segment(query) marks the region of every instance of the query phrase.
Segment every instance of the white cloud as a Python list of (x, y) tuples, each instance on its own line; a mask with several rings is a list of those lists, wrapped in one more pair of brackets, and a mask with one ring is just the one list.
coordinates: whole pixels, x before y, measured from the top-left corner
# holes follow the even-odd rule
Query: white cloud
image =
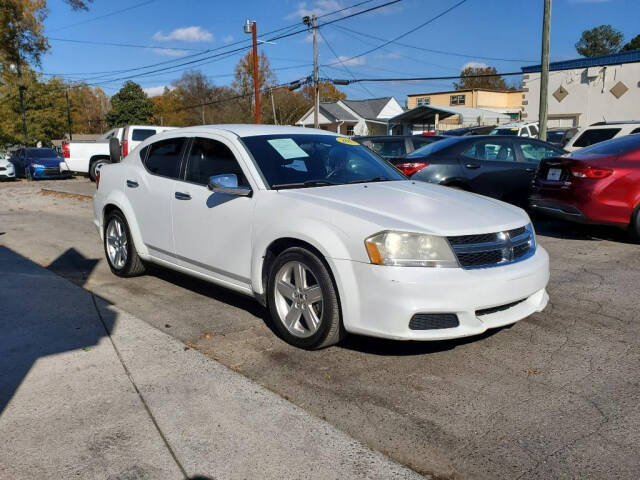
[(486, 68), (489, 66), (485, 63), (481, 62), (467, 62), (462, 66), (462, 70), (466, 69), (467, 68)]
[(338, 0), (316, 0), (313, 6), (307, 6), (307, 2), (300, 2), (296, 10), (287, 16), (286, 19), (293, 19), (295, 18), (300, 19), (305, 16), (309, 16), (313, 14), (317, 16), (323, 15), (339, 9), (344, 8)]
[(158, 86), (143, 88), (143, 91), (148, 95), (146, 96), (152, 97), (162, 95), (166, 87), (170, 90), (174, 88), (170, 86), (160, 85), (162, 86)]
[(174, 49), (169, 48), (165, 49), (152, 49), (154, 53), (165, 56), (176, 57), (181, 57), (187, 54), (187, 51), (179, 49)]
[(213, 40), (213, 36), (211, 33), (199, 26), (190, 26), (188, 27), (178, 28), (165, 35), (160, 31), (156, 32), (153, 37), (155, 40), (162, 41), (172, 41), (170, 40), (189, 42), (209, 42)]
[(366, 59), (363, 57), (351, 58), (347, 56), (340, 56), (336, 58), (330, 63), (338, 62), (340, 65), (347, 66), (352, 66), (363, 65), (366, 63)]
[(227, 44), (232, 42), (234, 38), (232, 35), (228, 35), (224, 37), (223, 40), (224, 43)]

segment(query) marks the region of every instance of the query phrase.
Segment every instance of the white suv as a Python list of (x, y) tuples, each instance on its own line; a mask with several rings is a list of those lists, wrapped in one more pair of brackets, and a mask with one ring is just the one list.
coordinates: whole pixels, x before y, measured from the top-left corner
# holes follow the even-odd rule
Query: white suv
[(545, 250), (538, 245), (528, 216), (523, 210), (493, 199), (424, 182), (410, 180), (365, 147), (348, 138), (321, 130), (282, 126), (224, 125), (192, 127), (165, 132), (149, 138), (120, 162), (103, 166), (94, 198), (94, 222), (102, 238), (106, 258), (113, 273), (123, 277), (143, 274), (146, 262), (156, 263), (212, 282), (256, 298), (269, 308), (274, 328), (287, 342), (302, 348), (318, 348), (336, 343), (348, 332), (404, 340), (439, 340), (475, 335), (492, 328), (511, 324), (545, 308), (548, 300), (549, 259)]
[(514, 123), (510, 124), (500, 125), (493, 129), (490, 133), (490, 135), (504, 135), (528, 137), (538, 138), (539, 128), (538, 122), (530, 122), (528, 123)]
[(627, 135), (640, 133), (640, 121), (621, 121), (619, 122), (598, 122), (586, 127), (582, 127), (563, 148), (568, 151), (573, 151), (610, 139)]

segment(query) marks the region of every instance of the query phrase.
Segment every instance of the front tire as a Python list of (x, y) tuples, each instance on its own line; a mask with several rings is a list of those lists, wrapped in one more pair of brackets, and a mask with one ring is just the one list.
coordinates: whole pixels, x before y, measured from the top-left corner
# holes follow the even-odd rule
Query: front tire
[(128, 277), (139, 276), (145, 272), (145, 267), (142, 261), (138, 255), (128, 225), (124, 216), (120, 211), (115, 210), (108, 214), (105, 222), (104, 239), (103, 243), (106, 258), (112, 272), (116, 275), (122, 277)]
[(268, 304), (274, 328), (286, 342), (297, 347), (307, 349), (319, 349), (338, 343), (345, 335), (341, 319), (341, 311), (336, 289), (328, 268), (316, 254), (304, 248), (293, 247), (286, 250), (276, 258), (270, 270), (268, 284)]

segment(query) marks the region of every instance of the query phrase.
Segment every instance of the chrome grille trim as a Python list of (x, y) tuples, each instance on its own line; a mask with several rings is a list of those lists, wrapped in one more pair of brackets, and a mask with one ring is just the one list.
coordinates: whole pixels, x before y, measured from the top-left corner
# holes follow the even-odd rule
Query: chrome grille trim
[[(524, 227), (488, 234), (471, 235), (448, 237), (450, 245), (456, 256), (461, 267), (467, 269), (487, 268), (515, 263), (529, 258), (535, 254), (536, 246), (534, 231), (532, 225), (528, 224)], [(491, 241), (475, 242), (479, 239)]]

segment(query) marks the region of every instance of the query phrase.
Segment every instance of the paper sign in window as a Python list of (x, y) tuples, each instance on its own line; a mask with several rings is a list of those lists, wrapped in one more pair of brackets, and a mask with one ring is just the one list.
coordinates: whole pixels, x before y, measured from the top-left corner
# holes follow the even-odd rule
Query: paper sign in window
[(266, 141), (285, 159), (302, 158), (310, 156), (306, 152), (297, 145), (293, 139), (289, 138), (285, 138), (281, 139), (272, 139)]

